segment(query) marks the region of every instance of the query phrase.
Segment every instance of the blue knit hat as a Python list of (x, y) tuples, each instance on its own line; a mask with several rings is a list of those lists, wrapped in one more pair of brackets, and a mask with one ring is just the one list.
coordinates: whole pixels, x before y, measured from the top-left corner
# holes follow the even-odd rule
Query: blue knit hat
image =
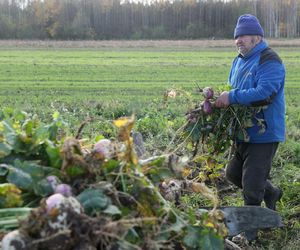
[(258, 35), (263, 37), (264, 35), (264, 31), (260, 24), (258, 19), (254, 16), (250, 14), (247, 14), (240, 16), (237, 22), (236, 28), (235, 28), (234, 32), (234, 36), (235, 40), (238, 36), (247, 35)]

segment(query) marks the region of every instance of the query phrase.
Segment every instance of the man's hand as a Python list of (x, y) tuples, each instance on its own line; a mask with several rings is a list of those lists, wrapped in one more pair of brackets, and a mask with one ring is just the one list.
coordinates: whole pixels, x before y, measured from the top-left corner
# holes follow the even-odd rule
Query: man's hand
[(230, 102), (229, 104), (229, 92), (227, 91), (223, 91), (225, 92), (222, 92), (220, 96), (216, 99), (215, 106), (219, 108), (224, 108), (228, 106), (229, 106)]

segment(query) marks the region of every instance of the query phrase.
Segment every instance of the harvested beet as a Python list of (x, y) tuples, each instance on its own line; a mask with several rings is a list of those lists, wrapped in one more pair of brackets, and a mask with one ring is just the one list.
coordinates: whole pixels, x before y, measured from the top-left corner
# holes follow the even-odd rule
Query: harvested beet
[(58, 184), (59, 185), (61, 182), (57, 176), (51, 175), (49, 176), (46, 177), (46, 178), (48, 182), (53, 190), (54, 191)]
[(212, 105), (210, 101), (209, 100), (205, 100), (202, 104), (202, 108), (204, 113), (207, 114), (211, 114), (212, 112)]
[(66, 197), (72, 196), (72, 191), (71, 187), (67, 184), (61, 184), (57, 185), (55, 189), (55, 193), (61, 194)]
[(203, 90), (203, 94), (206, 100), (207, 99), (212, 99), (214, 95), (214, 92), (212, 88), (210, 87), (205, 87)]
[(95, 144), (93, 148), (93, 152), (96, 154), (98, 159), (110, 159), (113, 157), (114, 153), (114, 147), (112, 142), (108, 139), (102, 139), (95, 143)]
[(46, 203), (47, 212), (50, 212), (53, 208), (58, 206), (62, 201), (64, 198), (65, 197), (61, 194), (57, 194), (59, 193), (55, 194), (54, 194), (47, 198)]

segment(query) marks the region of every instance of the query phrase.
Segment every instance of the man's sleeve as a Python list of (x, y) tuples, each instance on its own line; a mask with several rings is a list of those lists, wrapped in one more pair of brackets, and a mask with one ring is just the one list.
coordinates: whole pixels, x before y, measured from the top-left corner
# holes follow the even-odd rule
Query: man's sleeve
[(242, 90), (238, 89), (234, 89), (229, 92), (229, 100), (230, 104), (239, 104), (249, 106), (262, 106), (270, 104), (277, 93), (284, 83), (285, 74), (285, 70), (283, 64), (277, 61), (268, 61), (259, 66), (256, 77), (257, 85), (255, 88), (244, 89)]

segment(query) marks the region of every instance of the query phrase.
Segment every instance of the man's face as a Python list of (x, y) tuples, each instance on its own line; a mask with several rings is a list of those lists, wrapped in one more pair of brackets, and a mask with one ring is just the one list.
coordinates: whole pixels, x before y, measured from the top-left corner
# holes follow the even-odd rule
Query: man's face
[(244, 56), (249, 52), (261, 41), (261, 37), (260, 36), (252, 35), (244, 35), (236, 38), (235, 41), (236, 46), (239, 53)]

